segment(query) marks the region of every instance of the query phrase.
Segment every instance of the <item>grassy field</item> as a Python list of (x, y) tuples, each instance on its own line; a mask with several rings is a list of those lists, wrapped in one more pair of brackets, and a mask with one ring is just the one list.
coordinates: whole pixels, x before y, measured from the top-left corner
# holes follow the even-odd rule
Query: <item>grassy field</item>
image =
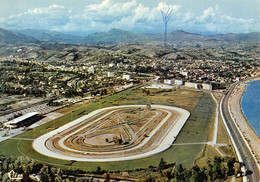
[(223, 153), (227, 155), (235, 156), (235, 154), (233, 148), (233, 147), (230, 140), (227, 132), (223, 122), (221, 118), (221, 116), (219, 116), (218, 131), (218, 137), (217, 142), (220, 143), (226, 143), (227, 145), (228, 146), (223, 146), (219, 147), (219, 150)]
[[(34, 132), (36, 137), (37, 137), (52, 130), (55, 125), (55, 128), (59, 127), (96, 109), (115, 105), (138, 104), (158, 104), (174, 106), (185, 108), (191, 112), (191, 116), (186, 123), (183, 129), (177, 138), (176, 143), (206, 142), (209, 135), (210, 124), (212, 124), (212, 116), (214, 112), (215, 105), (210, 95), (210, 94), (197, 91), (187, 90), (180, 90), (182, 89), (164, 91), (157, 89), (150, 89), (150, 94), (145, 94), (141, 88), (135, 87), (99, 100), (82, 106), (77, 109), (73, 108), (74, 111), (55, 120), (38, 127), (34, 131), (30, 130), (16, 137), (17, 138), (21, 138), (34, 139)], [(142, 159), (129, 161), (115, 162), (92, 163), (88, 162), (76, 162), (70, 165), (71, 161), (60, 160), (47, 157), (38, 153), (32, 149), (32, 140), (18, 140), (10, 139), (0, 143), (0, 154), (8, 156), (17, 156), (22, 154), (30, 157), (39, 162), (55, 165), (55, 166), (65, 168), (77, 168), (88, 171), (96, 170), (99, 165), (102, 169), (111, 170), (121, 170), (142, 168), (146, 168), (151, 165), (157, 166), (162, 156), (166, 162), (171, 163), (177, 162), (182, 164), (186, 167), (190, 167), (200, 155), (203, 151), (205, 147), (204, 145), (174, 145), (169, 149), (157, 155)]]

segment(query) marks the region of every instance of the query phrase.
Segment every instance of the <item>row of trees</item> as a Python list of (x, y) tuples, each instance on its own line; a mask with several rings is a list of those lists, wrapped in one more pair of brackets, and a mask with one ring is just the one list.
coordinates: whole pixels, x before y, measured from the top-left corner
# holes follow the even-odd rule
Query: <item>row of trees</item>
[[(179, 164), (169, 164), (162, 158), (157, 167), (150, 166), (146, 169), (137, 169), (134, 171), (138, 171), (145, 176), (139, 180), (145, 182), (168, 181), (178, 181), (185, 182), (183, 181), (203, 182), (220, 180), (221, 181), (226, 180), (230, 176), (238, 176), (240, 172), (241, 165), (232, 157), (227, 157), (223, 158), (219, 157), (215, 157), (208, 160), (207, 164), (202, 167), (195, 165), (190, 168), (186, 168)], [(30, 175), (35, 174), (39, 177), (40, 181), (47, 182), (63, 182), (76, 181), (78, 182), (83, 181), (87, 181), (87, 176), (86, 178), (82, 177), (86, 173), (90, 174), (101, 175), (106, 176), (106, 181), (110, 175), (109, 176), (109, 171), (103, 170), (99, 167), (95, 171), (89, 172), (82, 171), (78, 169), (72, 170), (64, 170), (50, 166), (37, 163), (32, 159), (25, 157), (21, 156), (16, 158), (14, 157), (8, 157), (0, 156), (0, 181), (9, 182), (8, 172), (12, 170), (17, 174), (22, 174), (23, 178), (21, 181), (32, 181)], [(118, 173), (123, 172), (119, 170), (112, 173)], [(132, 169), (127, 172), (131, 173)], [(77, 161), (72, 161), (73, 163)]]
[(66, 173), (71, 174), (83, 173), (84, 172), (79, 170), (69, 171), (63, 170), (59, 168), (52, 167), (50, 166), (37, 163), (32, 159), (25, 157), (21, 156), (16, 158), (14, 157), (8, 157), (0, 156), (0, 181), (5, 182), (11, 182), (12, 180), (8, 178), (8, 173), (12, 170), (17, 174), (21, 174), (22, 176), (22, 182), (29, 182), (34, 181), (30, 175), (32, 174), (36, 174), (40, 180), (40, 181), (45, 182), (63, 182), (71, 181), (68, 179), (63, 177)]
[(24, 95), (22, 94), (28, 95), (32, 95), (37, 97), (37, 96), (41, 97), (46, 95), (46, 92), (45, 91), (40, 89), (37, 87), (29, 88), (25, 89), (21, 87), (16, 88), (4, 83), (0, 85), (0, 93), (8, 94), (13, 95)]
[(229, 176), (233, 176), (233, 175), (237, 176), (241, 173), (240, 169), (241, 169), (240, 163), (235, 160), (235, 158), (231, 157), (227, 157), (223, 158), (219, 157), (214, 157), (213, 159), (209, 159), (206, 166), (200, 167), (196, 165), (195, 165), (190, 168), (186, 168), (181, 165), (183, 164), (176, 164), (172, 167), (165, 162), (162, 158), (157, 168), (157, 172), (159, 171), (161, 175), (159, 177), (154, 173), (150, 173), (141, 180), (144, 181), (150, 182), (157, 181), (190, 181), (199, 182), (221, 180), (226, 180)]

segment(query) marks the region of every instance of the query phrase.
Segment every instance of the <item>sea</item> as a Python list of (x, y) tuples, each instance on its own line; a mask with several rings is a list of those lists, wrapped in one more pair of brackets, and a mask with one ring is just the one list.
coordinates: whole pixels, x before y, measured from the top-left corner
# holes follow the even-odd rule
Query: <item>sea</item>
[(242, 97), (241, 105), (244, 115), (247, 119), (249, 123), (255, 131), (259, 137), (260, 135), (260, 80), (256, 81), (246, 83), (248, 84), (248, 85)]

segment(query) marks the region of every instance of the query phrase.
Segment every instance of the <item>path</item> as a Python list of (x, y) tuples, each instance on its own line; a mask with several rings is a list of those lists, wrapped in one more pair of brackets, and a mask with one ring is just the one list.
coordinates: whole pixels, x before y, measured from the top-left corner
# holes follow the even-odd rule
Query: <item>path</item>
[(212, 142), (213, 140), (213, 144), (214, 146), (217, 142), (218, 125), (218, 123), (219, 117), (218, 119), (219, 113), (219, 106), (218, 102), (215, 97), (213, 93), (211, 93), (211, 95), (216, 105), (215, 118), (214, 129), (213, 133), (213, 137)]

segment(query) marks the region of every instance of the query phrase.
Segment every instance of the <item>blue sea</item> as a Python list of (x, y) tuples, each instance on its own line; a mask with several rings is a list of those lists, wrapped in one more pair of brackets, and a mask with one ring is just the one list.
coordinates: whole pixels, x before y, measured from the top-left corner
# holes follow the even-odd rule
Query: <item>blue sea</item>
[(256, 81), (252, 82), (248, 82), (247, 84), (249, 84), (246, 89), (246, 90), (243, 95), (241, 103), (241, 106), (245, 116), (247, 119), (249, 123), (256, 132), (259, 137), (260, 135), (260, 81)]

